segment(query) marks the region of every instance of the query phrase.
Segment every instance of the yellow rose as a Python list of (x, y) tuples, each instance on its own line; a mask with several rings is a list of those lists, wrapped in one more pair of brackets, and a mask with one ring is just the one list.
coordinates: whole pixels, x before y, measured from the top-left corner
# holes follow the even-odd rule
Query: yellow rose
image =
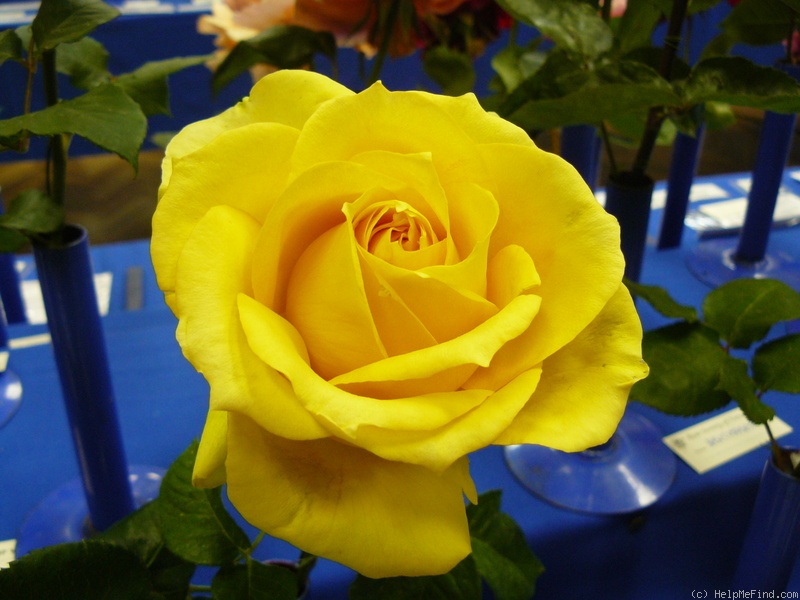
[(210, 408), (193, 475), (197, 486), (225, 484), (232, 503), (250, 523), (309, 552), (337, 561), (371, 577), (444, 573), (471, 552), (463, 496), (476, 500), (466, 455), (490, 444), (533, 443), (575, 452), (608, 440), (622, 415), (630, 386), (648, 372), (641, 358), (641, 326), (625, 286), (617, 223), (600, 207), (576, 171), (559, 157), (538, 149), (523, 131), (482, 109), (473, 95), (451, 98), (420, 92), (389, 92), (378, 83), (358, 95), (319, 74), (281, 70), (257, 82), (250, 96), (221, 115), (185, 128), (167, 148), (159, 204), (153, 220), (152, 256), (161, 289), (179, 320), (177, 336), (186, 357), (210, 382)]

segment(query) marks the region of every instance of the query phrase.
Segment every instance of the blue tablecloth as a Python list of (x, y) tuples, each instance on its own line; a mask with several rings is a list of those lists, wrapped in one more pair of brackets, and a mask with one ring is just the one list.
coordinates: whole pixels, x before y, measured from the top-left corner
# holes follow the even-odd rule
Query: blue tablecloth
[[(516, 481), (505, 466), (501, 447), (480, 451), (472, 457), (472, 471), (479, 490), (503, 489), (503, 506), (525, 530), (529, 542), (546, 566), (536, 598), (540, 600), (600, 599), (663, 600), (689, 599), (692, 590), (727, 591), (768, 450), (760, 448), (700, 476), (680, 461), (674, 484), (656, 504), (633, 516), (592, 516), (559, 509), (533, 496)], [(167, 467), (202, 429), (207, 399), (207, 384), (182, 357), (174, 336), (174, 318), (165, 307), (150, 267), (147, 241), (94, 247), (94, 270), (114, 273), (109, 313), (104, 319), (109, 354), (129, 463)], [(27, 513), (50, 492), (78, 474), (57, 380), (50, 344), (11, 351), (10, 365), (23, 380), (24, 394), (21, 409), (0, 432), (0, 540), (14, 538)], [(666, 286), (680, 301), (697, 305), (709, 290), (689, 273), (683, 261), (695, 240), (688, 229), (683, 249), (647, 253), (642, 281)], [(311, 599), (344, 599), (353, 572), (324, 560), (313, 574)], [(768, 397), (780, 416), (797, 430), (783, 439), (787, 444), (800, 445), (800, 406), (795, 399), (773, 393)], [(129, 267), (144, 267), (144, 302), (142, 310), (126, 311), (124, 281)], [(700, 420), (669, 417), (635, 404), (629, 409), (649, 417), (666, 435)], [(800, 230), (788, 229), (773, 233), (771, 247), (782, 247), (800, 257)], [(265, 556), (295, 557), (294, 551), (282, 542), (269, 540), (263, 550)], [(43, 326), (15, 325), (9, 329), (14, 340), (45, 331)], [(647, 309), (641, 309), (645, 328), (657, 326), (663, 321)], [(800, 591), (800, 569), (796, 569), (789, 590)], [(715, 181), (733, 195), (730, 179)], [(656, 232), (659, 214), (655, 212), (651, 228)], [(787, 178), (787, 186), (797, 189), (794, 180)]]

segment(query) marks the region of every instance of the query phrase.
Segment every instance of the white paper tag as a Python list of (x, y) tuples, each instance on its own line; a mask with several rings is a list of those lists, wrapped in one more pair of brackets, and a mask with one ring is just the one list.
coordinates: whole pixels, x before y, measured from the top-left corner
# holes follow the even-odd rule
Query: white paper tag
[[(21, 290), (23, 298), (27, 320), (29, 324), (41, 324), (46, 323), (46, 315), (40, 285), (38, 280), (23, 280), (21, 283)], [(102, 316), (106, 315), (109, 309), (111, 289), (113, 276), (111, 272), (102, 272), (94, 275), (94, 281), (98, 304), (99, 311)]]
[[(700, 475), (768, 443), (769, 439), (765, 427), (750, 423), (738, 407), (731, 410), (664, 437), (665, 444)], [(776, 416), (770, 422), (770, 428), (775, 438), (783, 436), (791, 432), (792, 428)]]
[(15, 558), (16, 540), (14, 539), (8, 540), (0, 541), (0, 569), (7, 567)]

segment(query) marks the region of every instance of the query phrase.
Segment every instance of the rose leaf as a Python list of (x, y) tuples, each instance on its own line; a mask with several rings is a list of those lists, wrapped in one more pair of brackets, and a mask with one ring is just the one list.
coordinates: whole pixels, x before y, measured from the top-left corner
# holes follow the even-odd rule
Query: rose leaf
[(489, 586), (498, 600), (527, 600), (534, 595), (537, 577), (544, 571), (544, 567), (528, 546), (523, 532), (513, 519), (500, 511), (501, 491), (495, 490), (481, 495), (478, 504), (468, 506), (467, 512), (472, 540), (472, 554), (479, 573)]
[(753, 377), (758, 385), (765, 390), (773, 390), (790, 393), (800, 393), (800, 351), (800, 334), (794, 334), (779, 338), (764, 344), (757, 349), (752, 361)]
[(800, 84), (787, 74), (775, 68), (758, 65), (742, 57), (729, 56), (704, 59), (694, 66), (689, 76), (682, 85), (682, 92), (686, 104), (693, 105), (713, 101), (784, 113), (793, 113), (800, 110)]
[(223, 566), (213, 578), (211, 586), (213, 597), (217, 600), (237, 600), (241, 599), (256, 600), (296, 600), (298, 593), (298, 583), (296, 574), (284, 567), (276, 565), (264, 564), (250, 559), (247, 564), (229, 565)]
[(80, 135), (105, 150), (113, 152), (129, 162), (136, 170), (138, 162), (138, 152), (144, 140), (147, 128), (147, 121), (138, 104), (129, 97), (122, 88), (113, 84), (106, 84), (95, 88), (76, 98), (60, 102), (42, 110), (0, 121), (0, 145), (11, 145), (27, 132), (35, 135), (50, 136), (66, 133)]
[(201, 64), (208, 60), (209, 56), (189, 56), (149, 62), (143, 65), (134, 71), (117, 77), (115, 81), (125, 92), (139, 104), (145, 115), (163, 114), (170, 115), (169, 100), (168, 76), (173, 74), (185, 68)]
[(11, 29), (0, 32), (0, 65), (7, 60), (22, 60), (22, 43), (19, 37), (14, 30), (9, 30)]
[(658, 286), (642, 284), (626, 279), (624, 283), (628, 288), (632, 295), (641, 298), (646, 301), (659, 313), (668, 318), (674, 318), (681, 319), (688, 322), (693, 322), (697, 321), (697, 311), (693, 307), (679, 303), (671, 297), (667, 290)]
[(64, 224), (64, 212), (62, 207), (56, 203), (46, 194), (40, 190), (30, 189), (22, 192), (11, 201), (7, 213), (0, 215), (0, 226), (9, 229), (14, 230), (23, 235), (34, 233), (50, 233), (59, 229)]
[(699, 415), (729, 404), (730, 398), (727, 393), (718, 389), (721, 368), (728, 356), (720, 345), (717, 333), (701, 324), (680, 322), (644, 333), (643, 342), (643, 357), (650, 367), (650, 373), (647, 378), (636, 383), (631, 391), (630, 398), (669, 414), (684, 416)]
[(157, 504), (162, 531), (167, 547), (176, 555), (190, 562), (208, 565), (220, 565), (230, 563), (241, 553), (247, 550), (250, 544), (248, 537), (228, 513), (222, 504), (220, 488), (202, 489), (193, 487), (191, 481), (197, 446), (196, 441), (174, 462), (163, 479)]
[(87, 37), (74, 42), (61, 45), (56, 56), (56, 67), (59, 72), (68, 75), (70, 79), (70, 83), (78, 89), (87, 90), (109, 81), (111, 77), (108, 68), (109, 53), (101, 43), (91, 38)]
[[(10, 568), (0, 571), (0, 597), (18, 600), (40, 600), (44, 598), (62, 600), (84, 600), (96, 598), (114, 598), (120, 600), (137, 600), (150, 597), (150, 586), (147, 570), (135, 555), (124, 548), (96, 540), (55, 545), (34, 551), (11, 563)], [(68, 585), (64, 584), (67, 576)]]
[(426, 53), (423, 60), (423, 67), (426, 74), (441, 87), (443, 92), (448, 95), (457, 96), (473, 91), (476, 77), (472, 61), (466, 54), (452, 50), (444, 46), (439, 46)]
[(703, 304), (703, 312), (705, 323), (716, 331), (734, 348), (747, 348), (767, 335), (771, 327), (777, 323), (800, 318), (800, 293), (780, 281), (768, 279), (737, 279), (717, 288), (707, 295)]
[(613, 35), (610, 28), (592, 6), (580, 0), (498, 0), (501, 6), (518, 20), (539, 30), (541, 34), (551, 39), (560, 48), (566, 51), (588, 59), (593, 59), (610, 50), (613, 42)]
[(720, 381), (718, 388), (731, 396), (738, 404), (742, 411), (749, 420), (756, 424), (763, 424), (775, 416), (774, 410), (762, 402), (756, 394), (756, 384), (748, 375), (746, 361), (729, 357), (723, 362), (720, 374)]
[(97, 27), (116, 18), (121, 14), (118, 10), (99, 0), (43, 0), (37, 14), (32, 23), (32, 31), (39, 52), (54, 48), (61, 43), (74, 42), (87, 35)]
[(379, 579), (372, 579), (359, 575), (350, 587), (349, 594), (350, 600), (373, 600), (377, 598), (384, 600), (406, 600), (410, 598), (424, 598), (428, 600), (451, 600), (455, 598), (462, 600), (481, 600), (481, 580), (473, 556), (468, 556), (447, 574), (435, 576), (405, 577), (398, 577)]

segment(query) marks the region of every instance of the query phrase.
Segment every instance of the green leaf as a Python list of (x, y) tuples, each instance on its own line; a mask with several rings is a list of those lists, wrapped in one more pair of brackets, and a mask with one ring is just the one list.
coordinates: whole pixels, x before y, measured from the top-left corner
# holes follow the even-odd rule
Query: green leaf
[(407, 600), (411, 598), (429, 600), (481, 600), (481, 580), (473, 558), (469, 556), (463, 560), (447, 574), (436, 576), (402, 577), (372, 579), (359, 575), (350, 587), (349, 596), (350, 600)]
[(466, 507), (472, 539), (472, 554), (479, 573), (492, 590), (497, 600), (527, 600), (532, 597), (535, 591), (536, 581), (545, 569), (528, 545), (522, 530), (512, 518), (500, 511), (501, 491), (491, 491), (481, 495), (477, 504)]
[(17, 231), (0, 227), (0, 252), (15, 252), (21, 249), (27, 242), (27, 238), (22, 234)]
[(14, 30), (7, 30), (0, 32), (0, 65), (7, 60), (22, 60), (23, 50), (21, 40)]
[(723, 363), (720, 373), (720, 381), (718, 388), (731, 396), (737, 403), (747, 418), (756, 425), (765, 423), (775, 416), (775, 411), (770, 407), (762, 402), (756, 394), (756, 383), (749, 377), (746, 361), (734, 358), (729, 356)]
[(212, 593), (215, 600), (296, 600), (298, 593), (298, 583), (296, 574), (286, 567), (261, 563), (250, 559), (247, 564), (223, 566), (214, 577), (212, 583)]
[(139, 104), (145, 115), (170, 114), (169, 99), (168, 76), (186, 68), (204, 63), (208, 60), (209, 56), (193, 56), (189, 57), (181, 57), (146, 63), (133, 72), (119, 76), (115, 81), (132, 98)]
[(800, 318), (800, 293), (780, 281), (768, 279), (748, 279), (737, 279), (717, 288), (707, 295), (703, 304), (704, 321), (710, 327), (716, 330), (725, 341), (733, 348), (748, 348), (751, 344), (764, 338), (772, 326), (777, 323)]
[(56, 56), (56, 66), (58, 71), (69, 76), (71, 84), (79, 89), (86, 90), (108, 82), (111, 76), (108, 70), (108, 64), (109, 54), (101, 43), (88, 37), (75, 42), (61, 45)]
[(652, 107), (672, 104), (677, 102), (679, 98), (670, 90), (658, 85), (630, 83), (611, 83), (598, 86), (588, 86), (568, 95), (558, 98), (529, 101), (514, 112), (504, 116), (510, 121), (528, 130), (534, 130), (590, 123), (596, 123), (633, 112), (646, 110)]
[(642, 346), (643, 357), (651, 369), (647, 378), (636, 383), (631, 390), (630, 398), (669, 414), (685, 416), (699, 415), (724, 406), (730, 402), (730, 395), (718, 389), (721, 369), (728, 356), (720, 345), (717, 333), (699, 323), (680, 322), (645, 333)]
[(51, 546), (34, 551), (12, 563), (8, 569), (0, 570), (0, 598), (18, 600), (99, 600), (111, 598), (118, 600), (140, 600), (150, 598), (150, 589), (147, 571), (136, 556), (123, 548), (96, 540)]
[(139, 106), (119, 86), (108, 84), (97, 87), (74, 99), (64, 101), (39, 111), (5, 120), (0, 120), (0, 145), (12, 146), (16, 140), (28, 133), (36, 135), (51, 136), (61, 134), (73, 134), (82, 136), (103, 149), (115, 153), (137, 168), (139, 150), (145, 138), (147, 121)]
[(506, 92), (513, 91), (523, 80), (532, 76), (544, 63), (547, 57), (547, 53), (538, 50), (538, 42), (531, 48), (525, 48), (511, 44), (499, 51), (493, 56), (491, 61), (493, 69), (500, 79)]
[(535, 27), (544, 35), (552, 40), (562, 50), (586, 59), (595, 59), (612, 48), (613, 36), (611, 29), (602, 19), (595, 8), (585, 2), (578, 0), (498, 0), (498, 4), (519, 21)]
[(791, 12), (782, 0), (741, 0), (718, 26), (723, 32), (711, 41), (703, 51), (703, 57), (720, 56), (728, 53), (735, 44), (761, 45), (770, 45), (779, 43), (786, 38), (790, 25)]
[(658, 312), (662, 315), (668, 318), (675, 318), (684, 320), (688, 322), (696, 322), (698, 318), (696, 309), (690, 306), (680, 304), (672, 298), (666, 289), (652, 285), (645, 285), (626, 279), (624, 282), (632, 295), (641, 298), (647, 302)]
[(31, 189), (22, 192), (12, 200), (5, 214), (0, 215), (0, 226), (17, 231), (24, 235), (31, 233), (50, 233), (59, 229), (64, 224), (64, 216), (63, 207), (57, 204), (45, 193), (37, 189)]
[(87, 35), (97, 27), (121, 15), (119, 11), (99, 0), (42, 0), (39, 10), (32, 23), (32, 31), (39, 52), (51, 49), (62, 43), (73, 42), (78, 40)]
[(615, 38), (616, 48), (620, 54), (625, 54), (634, 49), (650, 45), (654, 29), (662, 16), (663, 12), (657, 1), (646, 0), (635, 2), (628, 2), (625, 11), (620, 19)]
[(705, 59), (697, 64), (692, 70), (688, 78), (681, 86), (681, 91), (686, 103), (692, 105), (713, 101), (785, 113), (792, 113), (800, 111), (800, 84), (787, 74), (775, 68), (761, 66), (741, 57), (729, 56)]
[(194, 442), (172, 465), (163, 479), (157, 504), (162, 531), (167, 546), (173, 553), (186, 560), (204, 565), (223, 565), (231, 562), (240, 554), (248, 549), (250, 542), (247, 536), (227, 512), (222, 504), (220, 488), (210, 489), (193, 488), (191, 481), (198, 443)]
[(796, 14), (800, 14), (800, 0), (780, 0), (784, 4), (792, 11)]
[(458, 96), (472, 91), (475, 85), (476, 77), (472, 61), (469, 56), (443, 46), (438, 46), (425, 54), (423, 61), (423, 69), (428, 76), (441, 87), (444, 94), (452, 96)]
[(253, 37), (238, 43), (218, 67), (212, 78), (212, 89), (216, 93), (255, 64), (266, 63), (277, 68), (288, 69), (301, 68), (312, 64), (315, 54), (322, 54), (335, 62), (337, 48), (334, 35), (323, 31), (318, 32), (298, 26), (280, 25), (271, 27)]
[(792, 334), (771, 341), (760, 346), (756, 351), (752, 361), (753, 377), (762, 390), (773, 390), (796, 394), (800, 393), (800, 334)]

